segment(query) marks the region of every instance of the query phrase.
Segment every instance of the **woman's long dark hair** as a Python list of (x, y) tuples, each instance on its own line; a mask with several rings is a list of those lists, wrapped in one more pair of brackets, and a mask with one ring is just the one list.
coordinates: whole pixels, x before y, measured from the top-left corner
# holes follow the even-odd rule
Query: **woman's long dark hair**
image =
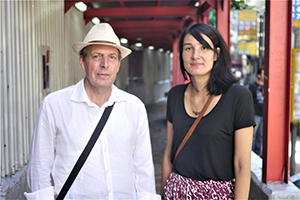
[[(225, 93), (232, 84), (237, 82), (238, 80), (231, 71), (232, 64), (231, 63), (231, 57), (227, 45), (217, 29), (209, 25), (200, 23), (201, 24), (195, 24), (187, 28), (182, 34), (179, 42), (180, 56), (180, 65), (181, 71), (185, 79), (186, 80), (192, 76), (186, 71), (183, 62), (182, 54), (183, 50), (183, 42), (186, 35), (190, 34), (203, 45), (212, 50), (218, 55), (217, 59), (214, 63), (208, 83), (207, 88), (210, 94), (218, 95)], [(205, 35), (213, 42), (213, 48), (204, 40), (201, 34)], [(220, 54), (217, 50), (218, 46), (220, 49)]]

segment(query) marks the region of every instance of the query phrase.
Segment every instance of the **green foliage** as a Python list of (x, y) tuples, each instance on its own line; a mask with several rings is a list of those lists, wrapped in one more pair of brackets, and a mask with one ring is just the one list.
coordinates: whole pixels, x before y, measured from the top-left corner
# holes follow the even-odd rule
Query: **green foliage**
[(210, 25), (216, 28), (216, 10), (212, 10), (209, 14), (209, 25)]
[(249, 9), (253, 9), (254, 7), (255, 6), (251, 6), (244, 1), (246, 0), (231, 0), (231, 10), (238, 10)]

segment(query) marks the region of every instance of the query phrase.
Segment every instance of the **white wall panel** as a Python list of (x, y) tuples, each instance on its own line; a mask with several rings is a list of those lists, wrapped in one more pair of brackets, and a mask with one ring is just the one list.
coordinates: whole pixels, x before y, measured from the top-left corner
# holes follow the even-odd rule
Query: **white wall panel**
[[(3, 114), (2, 109), (4, 104), (3, 103), (3, 93), (2, 95), (3, 85), (2, 81), (3, 75), (3, 41), (4, 37), (3, 30), (3, 23), (0, 23), (0, 115), (1, 113), (0, 120), (0, 142), (1, 146), (0, 151), (0, 163), (5, 163), (4, 162), (4, 161), (2, 162), (2, 157), (3, 159), (2, 153), (3, 155), (2, 139), (4, 131), (3, 130), (3, 119), (2, 121)], [(0, 1), (0, 22), (4, 21), (3, 20), (4, 13), (3, 12), (4, 2), (2, 1)], [(0, 177), (2, 177), (3, 172), (3, 168), (2, 164), (0, 164)], [(0, 182), (1, 184), (1, 180), (0, 178)]]
[[(7, 1), (0, 1), (0, 106), (0, 136), (1, 150), (0, 154), (1, 168), (0, 173), (1, 177), (12, 175), (27, 163), (29, 155), (30, 145), (37, 113), (42, 100), (48, 94), (43, 94), (43, 74), (42, 67), (41, 46), (48, 46), (50, 49), (50, 92), (55, 91), (67, 86), (74, 84), (84, 76), (84, 72), (80, 67), (78, 61), (78, 56), (73, 52), (71, 47), (73, 43), (81, 41), (92, 24), (85, 26), (83, 19), (82, 13), (72, 8), (66, 14), (64, 14), (64, 0), (40, 0), (18, 1), (9, 0)], [(82, 19), (79, 24), (74, 23), (74, 19)]]

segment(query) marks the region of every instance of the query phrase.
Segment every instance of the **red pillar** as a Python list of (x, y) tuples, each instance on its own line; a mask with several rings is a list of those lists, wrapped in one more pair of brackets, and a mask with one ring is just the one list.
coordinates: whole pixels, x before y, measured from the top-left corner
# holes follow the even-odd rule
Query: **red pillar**
[(202, 23), (207, 24), (209, 24), (209, 18), (208, 14), (203, 15), (205, 14), (203, 14), (202, 17)]
[(216, 4), (216, 21), (217, 27), (216, 27), (219, 31), (230, 49), (230, 17), (231, 5), (231, 1), (229, 0), (224, 0), (220, 1), (217, 1)]
[(173, 41), (173, 81), (172, 86), (174, 86), (178, 84), (179, 84), (179, 80), (180, 70), (178, 59), (179, 61), (179, 40), (178, 36), (176, 36)]
[(266, 1), (265, 54), (265, 76), (266, 74), (264, 91), (265, 97), (264, 101), (263, 142), (263, 161), (262, 182), (267, 183), (270, 181), (282, 181), (284, 176), (284, 180), (287, 184), (289, 173), (289, 163), (288, 148), (290, 132), (290, 101), (291, 71), (292, 19), (292, 1), (286, 0), (284, 1)]

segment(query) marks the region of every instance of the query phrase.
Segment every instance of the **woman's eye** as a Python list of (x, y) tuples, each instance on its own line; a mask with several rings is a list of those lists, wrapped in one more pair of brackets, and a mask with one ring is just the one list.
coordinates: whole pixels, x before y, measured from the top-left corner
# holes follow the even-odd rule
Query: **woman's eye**
[(192, 48), (190, 47), (186, 47), (185, 50), (188, 51), (192, 50)]

